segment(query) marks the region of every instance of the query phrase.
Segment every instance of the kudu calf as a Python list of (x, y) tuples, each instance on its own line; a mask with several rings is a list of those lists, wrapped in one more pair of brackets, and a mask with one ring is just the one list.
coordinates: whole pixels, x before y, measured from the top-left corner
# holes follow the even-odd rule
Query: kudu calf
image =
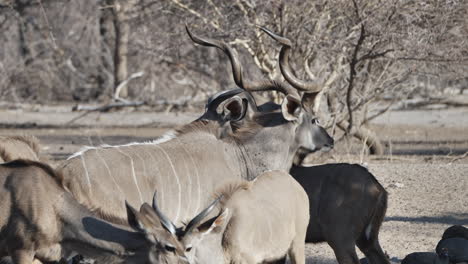
[[(252, 180), (263, 172), (269, 170), (289, 170), (296, 151), (310, 152), (322, 147), (315, 144), (311, 134), (313, 119), (306, 109), (311, 100), (320, 90), (320, 86), (313, 82), (307, 83), (297, 79), (291, 72), (287, 60), (280, 61), (287, 82), (268, 80), (257, 82), (248, 82), (243, 77), (242, 67), (234, 50), (223, 42), (202, 38), (193, 34), (187, 30), (192, 40), (200, 45), (217, 47), (230, 57), (235, 83), (242, 88), (219, 94), (207, 104), (205, 114), (199, 119), (158, 140), (144, 143), (133, 143), (117, 146), (90, 147), (73, 155), (59, 167), (64, 177), (64, 183), (79, 202), (91, 208), (99, 208), (108, 215), (123, 218), (126, 213), (123, 203), (126, 198), (130, 204), (135, 205), (150, 201), (154, 189), (160, 190), (157, 197), (163, 209), (176, 224), (186, 219), (191, 219), (210, 199), (209, 194), (224, 183), (242, 179)], [(272, 102), (258, 107), (251, 92), (277, 90), (286, 95), (282, 103), (278, 105)], [(221, 109), (220, 119), (213, 119)], [(297, 90), (304, 92), (301, 96)], [(282, 49), (289, 50), (290, 46)]]
[[(248, 264), (271, 263), (284, 263), (288, 254), (293, 263), (305, 264), (304, 252), (306, 231), (309, 218), (308, 206), (309, 202), (303, 188), (288, 174), (282, 171), (268, 171), (259, 176), (253, 181), (238, 181), (223, 185), (214, 195), (217, 199), (203, 211), (182, 228), (176, 228), (174, 224), (170, 224), (171, 228), (177, 236), (184, 248), (191, 249), (187, 256), (192, 264), (218, 264), (241, 263)], [(212, 210), (219, 201), (218, 211)], [(210, 214), (211, 210), (217, 214)]]
[(0, 257), (3, 263), (31, 264), (34, 258), (44, 261), (57, 261), (62, 257), (66, 257), (76, 253), (95, 258), (99, 263), (187, 263), (183, 249), (174, 247), (178, 242), (163, 226), (163, 220), (159, 218), (157, 212), (146, 203), (137, 211), (127, 204), (128, 224), (124, 224), (127, 220), (114, 219), (123, 223), (117, 224), (105, 220), (98, 212), (90, 210), (77, 202), (71, 194), (63, 188), (61, 175), (57, 173), (47, 165), (38, 162), (26, 160), (16, 160), (11, 162), (0, 165), (0, 211)]
[(330, 164), (309, 167), (293, 166), (290, 171), (291, 176), (306, 190), (310, 203), (309, 209), (310, 213), (310, 219), (307, 231), (306, 242), (318, 243), (326, 241), (333, 249), (339, 264), (359, 264), (359, 260), (356, 254), (355, 248), (356, 244), (372, 264), (386, 264), (390, 263), (388, 259), (382, 250), (378, 240), (379, 229), (384, 219), (387, 207), (387, 192), (367, 169), (357, 164)]

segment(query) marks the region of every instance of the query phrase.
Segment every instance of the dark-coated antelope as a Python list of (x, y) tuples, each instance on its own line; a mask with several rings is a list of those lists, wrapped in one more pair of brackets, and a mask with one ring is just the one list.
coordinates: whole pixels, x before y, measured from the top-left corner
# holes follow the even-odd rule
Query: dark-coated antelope
[(70, 256), (77, 253), (94, 258), (100, 263), (188, 263), (184, 255), (185, 251), (181, 250), (178, 242), (164, 226), (163, 221), (155, 210), (147, 204), (143, 204), (139, 212), (127, 205), (128, 222), (130, 226), (126, 224), (127, 220), (113, 220), (122, 224), (117, 224), (104, 220), (100, 213), (90, 210), (77, 202), (62, 186), (62, 177), (46, 164), (27, 160), (16, 160), (11, 162), (0, 165), (0, 183), (2, 187), (0, 194), (0, 256), (2, 263), (31, 264), (34, 258), (44, 261), (57, 261), (64, 256)]
[(386, 264), (390, 263), (380, 246), (378, 239), (379, 230), (384, 218), (387, 207), (387, 193), (372, 174), (365, 168), (359, 165), (342, 163), (308, 167), (296, 166), (291, 167), (290, 173), (297, 182), (305, 189), (310, 201), (310, 220), (307, 231), (306, 242), (318, 243), (326, 241), (333, 249), (337, 259), (340, 264), (350, 263), (359, 264), (359, 260), (356, 254), (355, 246), (358, 246), (371, 264)]
[[(209, 201), (211, 192), (227, 182), (244, 179), (251, 180), (267, 170), (289, 170), (296, 151), (310, 152), (327, 145), (332, 145), (333, 141), (323, 129), (324, 135), (327, 139), (319, 144), (312, 136), (313, 118), (305, 110), (313, 97), (320, 91), (320, 86), (313, 82), (307, 83), (297, 79), (292, 73), (288, 63), (284, 56), (289, 48), (284, 45), (281, 60), (283, 74), (292, 87), (288, 83), (268, 80), (261, 82), (247, 82), (242, 75), (242, 67), (234, 50), (223, 42), (198, 37), (188, 31), (192, 40), (201, 45), (217, 47), (227, 54), (231, 61), (235, 82), (241, 88), (217, 95), (207, 104), (206, 111), (202, 118), (180, 128), (158, 140), (144, 143), (133, 143), (117, 146), (90, 147), (73, 155), (61, 165), (60, 170), (64, 177), (64, 183), (79, 202), (90, 208), (99, 208), (107, 215), (123, 218), (127, 214), (123, 203), (126, 198), (134, 206), (151, 200), (154, 188), (160, 190), (157, 197), (161, 207), (175, 223), (180, 224), (183, 220), (190, 219)], [(258, 107), (250, 92), (262, 91), (275, 90), (287, 94), (280, 106), (271, 102)], [(212, 119), (218, 108), (222, 108), (219, 119)], [(305, 92), (300, 96), (298, 90)]]

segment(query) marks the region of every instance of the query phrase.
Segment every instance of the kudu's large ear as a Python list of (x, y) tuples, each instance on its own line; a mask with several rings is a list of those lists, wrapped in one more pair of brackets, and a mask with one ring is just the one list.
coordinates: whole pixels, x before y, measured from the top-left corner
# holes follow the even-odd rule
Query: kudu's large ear
[(237, 126), (233, 126), (234, 123), (238, 124), (243, 121), (243, 120), (249, 111), (252, 116), (255, 110), (250, 109), (248, 101), (238, 96), (234, 96), (234, 97), (227, 99), (223, 106), (223, 110), (221, 114), (221, 118), (222, 122), (221, 126), (218, 128), (218, 138), (223, 138), (233, 133), (233, 129)]
[(243, 100), (238, 96), (234, 96), (234, 97), (227, 99), (225, 105), (224, 103), (222, 115), (224, 121), (237, 121), (241, 120), (245, 116), (248, 106), (247, 102)]
[(225, 208), (220, 214), (214, 217), (199, 225), (197, 228), (200, 233), (200, 234), (205, 235), (212, 233), (220, 233), (224, 232), (224, 230), (228, 223), (230, 218), (230, 213), (228, 208)]
[(128, 222), (131, 227), (139, 232), (144, 233), (146, 238), (152, 243), (156, 243), (155, 237), (151, 233), (157, 230), (163, 230), (158, 222), (153, 219), (148, 213), (148, 207), (151, 213), (152, 209), (147, 203), (143, 204), (139, 212), (134, 208), (126, 202), (127, 216)]
[(125, 204), (127, 213), (127, 219), (128, 223), (132, 228), (141, 232), (145, 232), (146, 227), (145, 226), (145, 222), (142, 215), (126, 201), (125, 200)]
[(302, 105), (307, 112), (312, 113), (314, 108), (316, 98), (319, 93), (320, 92), (316, 92), (314, 93), (304, 93), (304, 95), (302, 97)]
[(290, 121), (294, 121), (298, 119), (302, 113), (302, 109), (301, 102), (296, 97), (289, 95), (284, 98), (284, 99), (281, 105), (281, 108), (283, 116), (286, 120)]

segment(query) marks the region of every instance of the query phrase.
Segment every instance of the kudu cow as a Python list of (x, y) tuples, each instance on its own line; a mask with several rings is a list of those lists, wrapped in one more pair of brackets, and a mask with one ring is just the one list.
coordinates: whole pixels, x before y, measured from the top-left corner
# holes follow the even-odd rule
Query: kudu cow
[[(180, 224), (183, 220), (190, 219), (209, 201), (209, 193), (227, 182), (243, 179), (252, 180), (263, 172), (269, 170), (289, 170), (296, 151), (311, 152), (321, 147), (312, 136), (313, 117), (305, 110), (313, 97), (321, 90), (315, 82), (307, 83), (297, 79), (292, 73), (287, 60), (280, 61), (284, 77), (292, 86), (287, 83), (277, 81), (247, 82), (243, 77), (242, 67), (234, 50), (225, 43), (196, 36), (186, 29), (192, 40), (200, 45), (217, 47), (230, 57), (235, 83), (242, 88), (219, 94), (207, 104), (206, 111), (202, 118), (180, 128), (158, 140), (144, 143), (133, 143), (117, 146), (90, 147), (73, 155), (60, 166), (65, 185), (79, 202), (90, 208), (98, 208), (107, 215), (121, 218), (126, 216), (126, 211), (123, 205), (125, 198), (134, 206), (151, 200), (153, 189), (159, 189), (158, 197), (161, 207), (174, 222)], [(272, 102), (262, 106), (257, 106), (251, 92), (273, 90), (287, 94), (279, 106)], [(217, 116), (217, 108), (222, 108), (221, 120), (214, 120), (209, 116)], [(305, 92), (300, 97), (298, 90)], [(325, 144), (333, 143), (331, 138)]]
[[(178, 239), (183, 248), (190, 249), (186, 256), (192, 264), (221, 264), (240, 263), (249, 264), (272, 263), (284, 263), (288, 254), (292, 263), (305, 264), (305, 257), (304, 253), (306, 228), (309, 221), (308, 198), (302, 187), (287, 173), (283, 171), (268, 171), (259, 176), (253, 181), (241, 180), (225, 184), (213, 194), (217, 199), (187, 224), (179, 228), (166, 217), (162, 217), (168, 225), (168, 230), (173, 230), (174, 237)], [(213, 210), (219, 201), (218, 211)], [(209, 214), (212, 210), (216, 214)]]
[(39, 161), (40, 157), (39, 153), (40, 151), (39, 142), (37, 138), (33, 136), (28, 136), (0, 136), (0, 163), (5, 162), (11, 161), (17, 159), (25, 159)]
[(344, 164), (330, 164), (309, 167), (295, 166), (291, 168), (290, 173), (297, 182), (305, 189), (310, 201), (310, 220), (307, 231), (306, 242), (317, 243), (326, 241), (333, 249), (339, 264), (360, 264), (356, 253), (355, 246), (359, 247), (371, 264), (386, 264), (390, 263), (380, 246), (378, 239), (378, 234), (387, 209), (387, 193), (372, 174), (365, 168), (359, 165), (342, 163)]
[[(70, 193), (63, 188), (61, 175), (57, 173), (49, 166), (38, 162), (26, 160), (16, 160), (8, 163), (0, 164), (0, 183), (3, 188), (0, 193), (0, 253), (1, 263), (31, 264), (34, 258), (44, 261), (57, 261), (62, 257), (77, 253), (94, 258), (100, 263), (137, 263), (141, 264), (160, 263), (188, 263), (184, 255), (185, 251), (173, 247), (179, 243), (167, 230), (162, 227), (164, 222), (156, 211), (146, 203), (142, 205), (140, 211), (136, 211), (128, 204), (126, 208), (128, 216), (126, 220), (114, 219), (113, 223), (105, 220), (99, 211), (93, 211), (78, 203)], [(114, 224), (120, 220), (121, 224)]]

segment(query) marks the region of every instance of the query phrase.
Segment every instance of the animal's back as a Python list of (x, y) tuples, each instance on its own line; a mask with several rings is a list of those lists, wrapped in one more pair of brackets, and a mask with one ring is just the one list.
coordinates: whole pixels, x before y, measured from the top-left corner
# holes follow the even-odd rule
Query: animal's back
[[(241, 189), (234, 194), (226, 205), (227, 208), (233, 209), (233, 215), (232, 224), (227, 231), (226, 237), (236, 238), (231, 246), (240, 252), (250, 252), (255, 251), (255, 257), (259, 264), (266, 259), (275, 260), (283, 258), (287, 252), (292, 243), (298, 236), (302, 236), (301, 240), (304, 242), (307, 224), (309, 220), (308, 205), (308, 197), (304, 190), (288, 173), (279, 171), (268, 171), (257, 177), (251, 184), (250, 189)], [(272, 253), (278, 254), (271, 259)]]
[[(59, 184), (60, 180), (59, 176), (54, 174), (51, 168), (47, 165), (27, 160), (17, 160), (6, 163), (0, 165), (0, 183), (2, 187), (0, 201), (0, 207), (3, 211), (0, 215), (0, 248), (4, 249), (17, 247), (34, 248), (38, 244), (45, 245), (50, 235), (58, 233), (58, 229), (55, 206), (59, 205), (66, 194)], [(0, 254), (5, 254), (5, 252), (0, 252)]]
[(228, 155), (234, 155), (233, 151), (228, 151), (211, 135), (197, 137), (174, 138), (167, 142), (159, 143), (154, 142), (92, 148), (75, 155), (60, 166), (60, 171), (64, 176), (65, 185), (77, 199), (81, 203), (87, 207), (99, 209), (104, 215), (108, 215), (112, 218), (126, 219), (125, 200), (135, 207), (145, 202), (151, 203), (154, 192), (157, 190), (157, 197), (160, 208), (175, 224), (180, 224), (187, 219), (191, 219), (211, 198), (210, 193), (228, 180), (240, 179), (240, 172), (238, 168)]
[[(342, 163), (338, 164), (329, 164), (318, 166), (307, 167), (295, 166), (290, 170), (291, 174), (306, 191), (310, 201), (310, 218), (306, 242), (319, 242), (326, 241), (326, 237), (338, 227), (350, 230), (346, 227), (352, 224), (356, 230), (355, 234), (350, 234), (356, 239), (363, 232), (370, 222), (376, 209), (381, 214), (385, 215), (387, 194), (385, 190), (370, 172), (365, 168), (359, 165), (353, 164)], [(358, 227), (355, 223), (359, 223)]]
[(33, 136), (26, 135), (22, 136), (0, 136), (0, 162), (6, 162), (11, 161), (17, 159), (27, 159), (37, 161), (39, 160), (39, 142), (37, 138)]

